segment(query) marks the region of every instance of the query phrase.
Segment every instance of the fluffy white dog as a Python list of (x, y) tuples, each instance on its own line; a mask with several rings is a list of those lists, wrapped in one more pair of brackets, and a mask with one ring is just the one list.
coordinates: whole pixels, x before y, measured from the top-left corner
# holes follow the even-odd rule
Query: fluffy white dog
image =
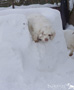
[(28, 24), (29, 30), (32, 36), (32, 38), (35, 42), (44, 41), (48, 41), (49, 39), (52, 40), (53, 39), (55, 35), (55, 31), (53, 30), (49, 21), (46, 17), (40, 14), (30, 14), (32, 15), (28, 16)]
[(71, 50), (69, 56), (72, 56), (74, 51), (74, 30), (64, 30), (64, 34), (67, 46), (67, 48)]

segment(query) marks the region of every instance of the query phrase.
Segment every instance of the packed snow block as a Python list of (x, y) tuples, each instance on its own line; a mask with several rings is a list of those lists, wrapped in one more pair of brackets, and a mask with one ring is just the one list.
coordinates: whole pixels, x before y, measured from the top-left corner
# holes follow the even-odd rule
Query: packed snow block
[[(32, 70), (37, 70), (35, 69), (42, 71), (54, 71), (58, 66), (60, 64), (64, 63), (67, 59), (68, 54), (67, 53), (67, 49), (65, 41), (63, 32), (62, 27), (62, 23), (60, 15), (60, 12), (56, 10), (49, 8), (32, 8), (28, 9), (24, 9), (10, 10), (5, 10), (3, 13), (1, 10), (0, 15), (4, 16), (2, 20), (2, 16), (0, 20), (1, 20), (1, 25), (2, 25), (6, 25), (4, 27), (2, 26), (1, 30), (2, 32), (2, 29), (6, 31), (4, 31), (3, 39), (4, 41), (9, 42), (15, 47), (14, 51), (18, 50), (21, 56), (21, 60), (23, 67), (25, 71), (29, 69)], [(43, 15), (49, 20), (50, 20), (50, 22), (56, 33), (56, 35), (54, 39), (52, 40), (47, 41), (49, 42), (43, 43), (42, 42), (36, 43), (33, 41), (28, 29), (30, 28), (28, 28), (27, 17), (29, 15), (34, 13), (39, 13)], [(4, 18), (5, 20), (4, 24), (3, 23), (2, 21)], [(9, 24), (9, 27), (6, 26)], [(63, 59), (61, 58), (64, 57)], [(11, 18), (10, 16), (11, 14)]]
[[(70, 59), (69, 58), (68, 56), (65, 42), (63, 32), (61, 23), (60, 14), (57, 10), (53, 10), (49, 8), (39, 8), (35, 9), (31, 8), (30, 9), (26, 9), (12, 10), (12, 9), (4, 11), (0, 11), (0, 90), (37, 90), (35, 89), (41, 90), (45, 90), (49, 89), (52, 90), (49, 87), (49, 85), (57, 84), (62, 85), (62, 82), (66, 84), (66, 82), (73, 82), (74, 72), (73, 74), (74, 65), (74, 61)], [(50, 41), (46, 43), (41, 43), (43, 42), (36, 43), (33, 41), (28, 29), (27, 16), (27, 15), (31, 13), (40, 13), (44, 15), (48, 20), (50, 20), (52, 25), (56, 32), (56, 35), (53, 41)], [(54, 72), (54, 73), (51, 72), (55, 71)], [(71, 78), (68, 77), (72, 76), (71, 77)]]

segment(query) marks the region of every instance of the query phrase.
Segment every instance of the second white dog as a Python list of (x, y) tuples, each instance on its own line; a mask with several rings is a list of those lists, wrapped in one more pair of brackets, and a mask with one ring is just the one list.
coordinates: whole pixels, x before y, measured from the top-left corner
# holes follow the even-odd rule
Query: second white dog
[(64, 30), (64, 34), (67, 46), (68, 49), (70, 49), (70, 53), (69, 56), (72, 56), (74, 51), (74, 30)]
[(52, 40), (53, 39), (55, 35), (55, 31), (53, 30), (49, 21), (46, 17), (40, 14), (30, 14), (32, 15), (28, 16), (28, 24), (29, 30), (32, 36), (32, 38), (35, 42), (42, 41), (48, 41), (49, 39)]

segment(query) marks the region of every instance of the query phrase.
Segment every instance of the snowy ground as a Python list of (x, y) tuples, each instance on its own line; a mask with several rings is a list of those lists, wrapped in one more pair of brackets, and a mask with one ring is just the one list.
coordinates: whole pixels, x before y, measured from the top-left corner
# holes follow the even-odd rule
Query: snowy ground
[[(67, 50), (63, 32), (62, 28), (61, 17), (60, 19), (60, 14), (57, 10), (53, 10), (49, 8), (32, 8), (24, 9), (19, 8), (21, 9), (16, 9), (12, 10), (12, 9), (1, 10), (0, 13), (0, 90), (69, 90), (67, 89), (72, 90), (74, 89), (74, 55), (72, 58), (68, 56), (68, 50)], [(53, 41), (50, 41), (46, 43), (41, 43), (43, 42), (37, 43), (33, 42), (30, 34), (28, 29), (27, 16), (32, 13), (40, 13), (42, 14), (51, 21), (51, 23), (56, 32), (56, 35)], [(71, 28), (74, 29), (74, 27), (70, 26), (67, 28)]]

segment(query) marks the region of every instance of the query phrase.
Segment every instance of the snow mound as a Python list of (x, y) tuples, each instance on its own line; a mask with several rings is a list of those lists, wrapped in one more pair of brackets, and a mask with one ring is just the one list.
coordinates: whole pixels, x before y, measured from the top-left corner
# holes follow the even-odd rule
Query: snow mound
[[(0, 15), (0, 74), (0, 90), (37, 90), (47, 90), (50, 88), (51, 90), (51, 87), (47, 87), (49, 86), (49, 84), (55, 83), (59, 84), (58, 83), (62, 84), (61, 82), (65, 83), (73, 79), (68, 79), (70, 74), (68, 73), (71, 71), (73, 71), (73, 62), (72, 64), (68, 55), (66, 45), (62, 28), (62, 24), (60, 16), (60, 13), (56, 10), (55, 10), (48, 8), (29, 8), (31, 9), (27, 9), (23, 10), (22, 9), (14, 10), (6, 10), (2, 12), (1, 10)], [(41, 43), (35, 43), (32, 39), (28, 29), (27, 16), (27, 15), (31, 13), (40, 13), (42, 14), (51, 21), (51, 23), (56, 32), (56, 36), (55, 36), (54, 40), (53, 40), (46, 43), (39, 42)], [(71, 76), (73, 75), (72, 73)], [(52, 89), (55, 90), (57, 89)], [(66, 76), (67, 74), (67, 78)], [(59, 90), (58, 88), (57, 90)]]

